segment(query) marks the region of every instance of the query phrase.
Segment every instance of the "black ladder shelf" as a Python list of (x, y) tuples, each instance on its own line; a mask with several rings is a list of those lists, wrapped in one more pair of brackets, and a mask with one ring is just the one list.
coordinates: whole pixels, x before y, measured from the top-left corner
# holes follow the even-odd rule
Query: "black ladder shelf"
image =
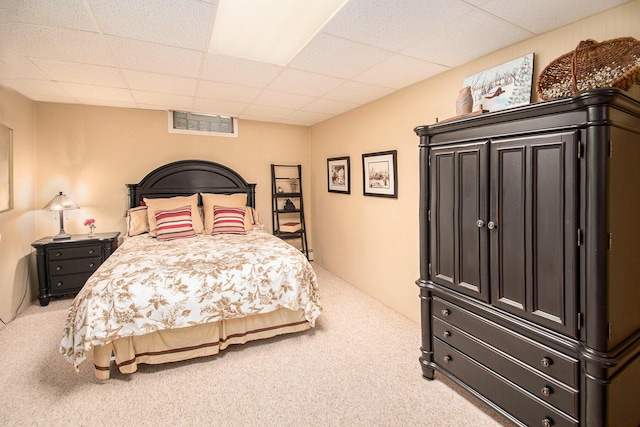
[[(278, 237), (284, 240), (288, 240), (299, 239), (300, 246), (299, 248), (304, 255), (309, 259), (302, 192), (301, 171), (301, 165), (283, 165), (271, 164), (272, 190), (272, 218), (273, 234)], [(286, 231), (282, 228), (287, 228), (288, 226), (290, 231)]]

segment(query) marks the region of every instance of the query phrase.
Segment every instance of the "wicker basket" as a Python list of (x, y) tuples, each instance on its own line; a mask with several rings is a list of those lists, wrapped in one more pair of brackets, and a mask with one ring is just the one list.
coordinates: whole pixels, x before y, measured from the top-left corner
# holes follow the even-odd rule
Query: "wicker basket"
[(536, 83), (536, 92), (541, 99), (546, 100), (570, 96), (591, 89), (603, 87), (615, 87), (624, 90), (629, 90), (634, 83), (640, 83), (640, 42), (631, 36), (608, 40), (600, 43), (593, 40), (581, 41), (574, 51), (566, 53), (553, 61), (541, 72)]

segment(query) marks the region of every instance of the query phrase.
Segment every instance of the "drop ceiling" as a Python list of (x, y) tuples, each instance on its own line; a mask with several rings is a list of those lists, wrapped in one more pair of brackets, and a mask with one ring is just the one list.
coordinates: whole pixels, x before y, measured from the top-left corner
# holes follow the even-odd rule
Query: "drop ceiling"
[(209, 46), (218, 0), (1, 0), (0, 5), (0, 85), (14, 90), (35, 101), (95, 105), (158, 110), (179, 110), (235, 116), (241, 119), (265, 121), (308, 126), (320, 122), (499, 49), (582, 19), (627, 2), (620, 0), (349, 0), (289, 63), (284, 66), (210, 54)]

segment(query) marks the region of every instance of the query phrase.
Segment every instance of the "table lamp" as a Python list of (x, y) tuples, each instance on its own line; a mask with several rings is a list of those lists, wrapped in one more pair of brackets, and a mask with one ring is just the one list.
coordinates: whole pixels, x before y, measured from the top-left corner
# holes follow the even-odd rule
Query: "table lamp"
[(43, 210), (54, 211), (59, 211), (59, 215), (60, 229), (58, 234), (52, 238), (54, 240), (64, 240), (72, 238), (69, 234), (65, 233), (64, 226), (64, 210), (79, 209), (79, 206), (61, 192), (53, 198), (53, 199), (42, 208)]

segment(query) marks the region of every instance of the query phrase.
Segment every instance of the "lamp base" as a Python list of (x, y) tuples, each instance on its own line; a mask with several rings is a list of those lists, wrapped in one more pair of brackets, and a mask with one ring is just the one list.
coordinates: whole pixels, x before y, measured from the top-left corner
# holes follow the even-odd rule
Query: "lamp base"
[(54, 242), (55, 241), (62, 240), (68, 240), (72, 237), (71, 236), (70, 234), (63, 233), (59, 233), (59, 234), (53, 237)]

